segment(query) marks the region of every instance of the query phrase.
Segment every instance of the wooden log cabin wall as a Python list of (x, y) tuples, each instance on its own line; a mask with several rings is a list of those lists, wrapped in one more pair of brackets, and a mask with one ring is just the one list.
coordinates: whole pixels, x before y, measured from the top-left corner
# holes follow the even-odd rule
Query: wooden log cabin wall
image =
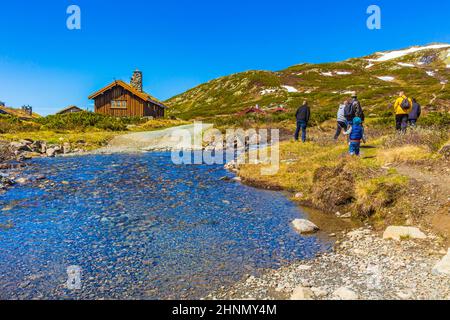
[[(118, 80), (101, 89), (88, 98), (95, 100), (95, 112), (101, 114), (117, 117), (150, 117), (159, 118), (164, 117), (166, 106), (155, 98), (142, 91), (142, 82), (132, 86), (122, 81)], [(140, 73), (140, 77), (136, 78), (142, 80), (142, 75), (139, 71), (135, 71), (135, 74), (131, 82), (135, 81), (136, 73)]]

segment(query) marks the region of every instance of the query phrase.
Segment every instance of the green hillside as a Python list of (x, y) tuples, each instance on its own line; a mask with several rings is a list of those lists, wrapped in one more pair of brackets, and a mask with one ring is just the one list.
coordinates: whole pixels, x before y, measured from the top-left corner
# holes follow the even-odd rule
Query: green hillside
[(401, 88), (410, 95), (417, 98), (427, 111), (449, 112), (450, 108), (450, 93), (448, 89), (448, 83), (450, 76), (450, 45), (442, 44), (435, 44), (423, 47), (414, 47), (398, 51), (376, 53), (370, 56), (346, 60), (342, 62), (318, 64), (300, 64), (277, 72), (265, 71), (249, 71), (215, 79), (165, 101), (170, 107), (170, 115), (184, 119), (206, 119), (219, 116), (226, 118), (234, 117), (238, 112), (257, 104), (264, 109), (284, 106), (291, 114), (305, 98), (313, 108), (321, 114), (334, 114), (337, 105), (348, 96), (350, 91), (357, 91), (361, 101), (369, 116), (381, 116), (390, 111), (389, 106)]

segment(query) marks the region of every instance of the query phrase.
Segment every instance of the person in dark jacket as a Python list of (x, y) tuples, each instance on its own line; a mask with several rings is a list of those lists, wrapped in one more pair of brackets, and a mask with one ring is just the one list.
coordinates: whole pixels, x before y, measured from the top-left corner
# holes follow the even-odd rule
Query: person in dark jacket
[(299, 139), (300, 131), (302, 131), (302, 141), (306, 143), (307, 128), (310, 118), (311, 112), (310, 114), (310, 109), (307, 103), (307, 101), (304, 101), (302, 106), (298, 109), (296, 113), (297, 127), (295, 134), (295, 140), (298, 141)]
[(363, 109), (359, 100), (356, 93), (355, 92), (352, 96), (351, 102), (353, 113), (354, 111), (354, 117), (359, 117), (361, 120), (363, 124), (365, 120), (365, 117)]
[(410, 114), (409, 112), (408, 121), (410, 126), (412, 127), (416, 127), (416, 124), (421, 115), (421, 107), (420, 105), (414, 97), (412, 100), (412, 108)]
[(353, 99), (349, 98), (346, 102), (345, 104), (344, 115), (346, 119), (347, 125), (347, 126), (351, 126), (353, 124), (353, 120), (356, 116), (356, 112), (354, 108), (353, 101)]

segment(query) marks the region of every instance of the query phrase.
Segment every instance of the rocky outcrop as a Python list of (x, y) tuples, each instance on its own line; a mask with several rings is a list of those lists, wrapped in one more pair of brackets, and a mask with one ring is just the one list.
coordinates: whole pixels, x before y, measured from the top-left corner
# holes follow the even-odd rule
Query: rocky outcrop
[(343, 300), (358, 300), (359, 297), (358, 296), (354, 291), (349, 288), (345, 287), (342, 287), (338, 289), (333, 293), (333, 297), (336, 299)]
[(4, 174), (0, 173), (0, 190), (5, 190), (6, 188), (15, 184), (14, 180), (13, 180), (8, 176)]
[(48, 144), (44, 141), (22, 140), (18, 142), (10, 142), (9, 147), (17, 160), (24, 160), (36, 157), (53, 157), (58, 155), (75, 153), (83, 151), (81, 150), (72, 148), (71, 143), (66, 142), (60, 145)]
[(313, 291), (311, 289), (300, 286), (293, 291), (293, 292), (290, 298), (290, 300), (313, 300), (313, 299), (315, 295)]
[(383, 235), (384, 240), (385, 239), (390, 239), (400, 241), (400, 240), (415, 239), (425, 239), (428, 237), (419, 229), (415, 227), (391, 226), (386, 229), (386, 230)]
[(8, 141), (0, 141), (0, 164), (4, 162), (4, 161), (8, 161), (14, 159), (15, 159), (15, 155), (13, 149)]

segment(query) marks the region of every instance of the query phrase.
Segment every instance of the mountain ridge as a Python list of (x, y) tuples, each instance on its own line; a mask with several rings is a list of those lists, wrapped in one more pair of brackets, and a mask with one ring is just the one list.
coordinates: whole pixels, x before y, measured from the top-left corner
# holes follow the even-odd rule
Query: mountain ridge
[(257, 104), (264, 109), (275, 108), (281, 106), (290, 111), (294, 110), (304, 99), (309, 100), (320, 112), (331, 112), (340, 101), (352, 91), (358, 92), (362, 101), (368, 108), (370, 112), (382, 113), (398, 91), (405, 90), (409, 95), (417, 97), (430, 111), (450, 111), (450, 96), (447, 87), (450, 76), (450, 43), (433, 43), (425, 46), (412, 46), (401, 50), (380, 51), (363, 57), (347, 59), (343, 61), (314, 64), (310, 63), (301, 63), (279, 71), (249, 70), (214, 79), (193, 88), (171, 98), (165, 101), (170, 107), (169, 114), (183, 119), (204, 118), (235, 115), (244, 109)]

